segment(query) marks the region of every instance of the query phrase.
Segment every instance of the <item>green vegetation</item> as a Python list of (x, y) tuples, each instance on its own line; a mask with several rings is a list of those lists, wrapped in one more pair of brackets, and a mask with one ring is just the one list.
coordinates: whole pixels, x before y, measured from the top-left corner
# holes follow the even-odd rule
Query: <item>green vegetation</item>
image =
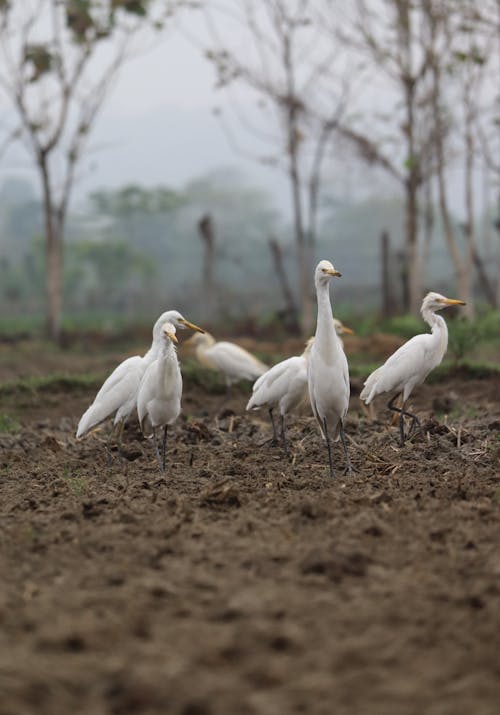
[(6, 433), (13, 434), (19, 432), (21, 429), (21, 423), (14, 418), (9, 415), (4, 413), (0, 413), (0, 433)]
[(105, 375), (91, 375), (87, 374), (73, 375), (54, 374), (52, 375), (27, 377), (12, 381), (0, 383), (0, 396), (6, 396), (21, 393), (68, 392), (86, 390), (100, 387), (105, 378)]

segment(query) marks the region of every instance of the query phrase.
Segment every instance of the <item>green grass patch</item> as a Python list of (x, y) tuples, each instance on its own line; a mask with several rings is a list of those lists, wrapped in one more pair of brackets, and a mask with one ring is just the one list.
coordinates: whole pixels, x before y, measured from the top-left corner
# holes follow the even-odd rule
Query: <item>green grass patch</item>
[(67, 375), (61, 374), (53, 374), (45, 376), (32, 376), (8, 382), (0, 383), (0, 396), (6, 396), (21, 393), (69, 392), (82, 391), (99, 388), (106, 378), (102, 375), (88, 374)]
[(9, 415), (4, 413), (0, 413), (0, 433), (15, 434), (21, 430), (21, 424), (14, 418)]

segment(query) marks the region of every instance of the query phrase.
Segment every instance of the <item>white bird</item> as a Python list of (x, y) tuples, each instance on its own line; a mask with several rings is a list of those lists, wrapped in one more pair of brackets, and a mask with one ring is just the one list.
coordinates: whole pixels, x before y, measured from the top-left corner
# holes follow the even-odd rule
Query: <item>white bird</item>
[[(167, 429), (177, 418), (181, 410), (182, 378), (174, 343), (178, 343), (175, 326), (167, 321), (162, 327), (161, 342), (156, 359), (147, 367), (139, 387), (137, 398), (137, 409), (139, 421), (143, 433), (147, 438), (152, 438), (160, 470), (165, 471)], [(162, 458), (160, 458), (157, 440), (157, 428), (163, 428)]]
[(308, 361), (308, 383), (311, 406), (327, 446), (330, 472), (330, 477), (334, 476), (331, 448), (331, 441), (337, 441), (340, 435), (346, 459), (346, 468), (350, 472), (352, 468), (346, 446), (343, 425), (348, 408), (350, 390), (348, 366), (346, 357), (340, 340), (336, 333), (332, 319), (332, 312), (329, 294), (329, 284), (331, 277), (342, 276), (329, 261), (321, 260), (315, 270), (315, 281), (318, 309), (316, 332)]
[[(282, 445), (285, 453), (288, 453), (285, 432), (285, 416), (299, 406), (307, 396), (308, 383), (307, 378), (307, 360), (314, 340), (313, 336), (307, 341), (305, 349), (302, 355), (288, 358), (274, 365), (255, 382), (252, 389), (252, 395), (247, 405), (246, 410), (255, 410), (267, 406), (273, 429), (273, 444), (277, 444), (277, 435), (273, 412), (274, 408), (279, 407)], [(338, 319), (334, 318), (333, 323), (337, 335), (346, 333), (353, 334), (352, 330), (346, 326)]]
[[(376, 395), (387, 392), (396, 392), (387, 405), (389, 409), (399, 414), (400, 443), (402, 447), (405, 441), (404, 420), (405, 415), (412, 418), (409, 436), (413, 431), (416, 424), (420, 425), (418, 417), (405, 409), (405, 405), (415, 387), (424, 382), (428, 374), (441, 363), (447, 348), (448, 332), (446, 323), (442, 316), (436, 315), (436, 311), (455, 305), (465, 305), (464, 301), (447, 298), (435, 292), (429, 292), (422, 302), (421, 313), (424, 320), (431, 328), (431, 333), (417, 335), (410, 339), (388, 358), (384, 364), (371, 373), (365, 382), (360, 397), (368, 406)], [(395, 406), (394, 401), (402, 394), (402, 408)]]
[(124, 426), (136, 408), (137, 394), (140, 382), (148, 366), (156, 359), (162, 340), (162, 328), (165, 322), (171, 322), (176, 328), (187, 328), (202, 333), (202, 329), (186, 320), (177, 310), (164, 312), (157, 320), (153, 328), (153, 340), (150, 348), (144, 356), (137, 355), (128, 358), (118, 365), (101, 387), (93, 402), (80, 419), (77, 430), (76, 437), (81, 438), (104, 421), (114, 416), (114, 427), (117, 431), (118, 439), (118, 445), (120, 445)]
[(202, 365), (221, 372), (224, 376), (228, 388), (235, 382), (241, 379), (254, 380), (270, 368), (245, 349), (231, 342), (223, 341), (217, 342), (211, 334), (206, 332), (202, 335), (196, 335), (190, 340), (195, 346), (196, 357)]
[(297, 407), (305, 399), (307, 388), (307, 359), (314, 339), (310, 338), (303, 353), (299, 356), (291, 357), (280, 362), (269, 369), (253, 384), (252, 395), (246, 407), (247, 410), (254, 410), (267, 406), (273, 429), (273, 444), (277, 444), (277, 434), (273, 414), (273, 409), (279, 406), (282, 445), (285, 453), (288, 453), (285, 434), (285, 415)]

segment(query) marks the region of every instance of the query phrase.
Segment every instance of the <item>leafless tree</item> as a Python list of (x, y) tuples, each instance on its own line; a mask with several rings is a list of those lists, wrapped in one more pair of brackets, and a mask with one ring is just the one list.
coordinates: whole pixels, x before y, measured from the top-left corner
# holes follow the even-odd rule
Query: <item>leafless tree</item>
[[(348, 94), (347, 69), (342, 63), (342, 54), (321, 22), (321, 14), (329, 5), (328, 0), (220, 0), (206, 15), (210, 43), (205, 54), (217, 70), (218, 86), (231, 96), (233, 109), (238, 113), (234, 89), (242, 85), (256, 94), (262, 114), (258, 119), (240, 111), (239, 118), (245, 127), (263, 139), (271, 148), (271, 153), (259, 158), (264, 162), (284, 170), (289, 181), (296, 251), (302, 331), (308, 334), (313, 326), (312, 275), (323, 169), (332, 136), (346, 107)], [(352, 86), (354, 74), (352, 65), (348, 71)]]
[(374, 81), (382, 76), (384, 84), (384, 96), (388, 97), (384, 111), (363, 112), (363, 121), (341, 127), (342, 134), (357, 147), (362, 158), (369, 163), (382, 167), (403, 187), (405, 195), (405, 253), (409, 304), (406, 308), (416, 312), (420, 305), (422, 289), (422, 271), (419, 247), (419, 195), (427, 167), (423, 159), (431, 130), (428, 120), (428, 52), (420, 8), (411, 0), (356, 0), (356, 12), (350, 28), (343, 30), (343, 40), (371, 64)]
[(136, 41), (139, 33), (146, 25), (159, 27), (178, 3), (172, 2), (152, 3), (145, 0), (27, 0), (14, 3), (9, 0), (1, 0), (0, 5), (0, 88), (9, 102), (16, 120), (6, 133), (4, 148), (10, 140), (22, 139), (40, 176), (45, 224), (47, 289), (47, 319), (49, 334), (56, 340), (61, 334), (63, 243), (66, 217), (77, 170), (97, 116), (123, 64), (137, 49)]

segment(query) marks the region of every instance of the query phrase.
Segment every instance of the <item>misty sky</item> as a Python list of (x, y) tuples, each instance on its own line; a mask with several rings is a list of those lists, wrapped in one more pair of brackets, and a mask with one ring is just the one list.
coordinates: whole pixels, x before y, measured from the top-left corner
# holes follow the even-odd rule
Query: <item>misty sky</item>
[[(212, 109), (223, 102), (223, 95), (214, 88), (214, 72), (203, 56), (201, 47), (194, 44), (179, 27), (173, 27), (151, 50), (142, 53), (123, 67), (117, 84), (105, 103), (92, 132), (88, 151), (80, 169), (80, 177), (74, 190), (77, 204), (90, 191), (98, 188), (117, 187), (134, 182), (150, 186), (160, 184), (181, 188), (189, 179), (220, 167), (237, 167), (247, 176), (250, 183), (260, 186), (273, 193), (277, 207), (289, 213), (288, 185), (284, 176), (280, 171), (239, 155), (230, 144)], [(398, 188), (381, 172), (376, 180), (356, 158), (350, 157), (340, 166), (336, 163), (326, 182), (329, 190), (345, 198), (348, 194), (373, 193), (388, 195), (398, 193)], [(10, 175), (30, 177), (38, 190), (38, 176), (16, 150), (0, 163), (0, 183)], [(240, 127), (239, 143), (255, 155), (262, 151), (262, 146)], [(202, 36), (201, 20), (189, 14), (189, 34)], [(248, 94), (248, 112), (255, 112), (255, 99)]]

